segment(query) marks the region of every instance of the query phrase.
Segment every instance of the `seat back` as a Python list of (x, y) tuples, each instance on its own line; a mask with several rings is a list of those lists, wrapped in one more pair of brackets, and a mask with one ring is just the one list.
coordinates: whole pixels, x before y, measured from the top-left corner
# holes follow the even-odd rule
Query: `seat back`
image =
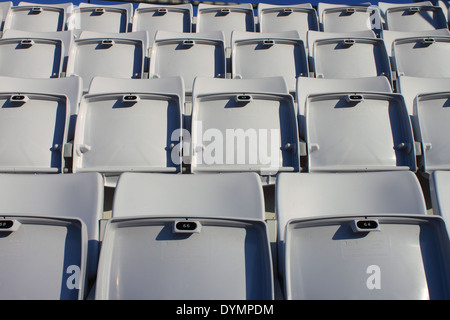
[(312, 48), (312, 54), (314, 62), (315, 77), (332, 78), (351, 78), (381, 76), (385, 76), (391, 79), (391, 70), (390, 63), (384, 43), (381, 39), (367, 38), (331, 38), (327, 39), (316, 40)]
[(70, 29), (78, 30), (79, 34), (83, 30), (110, 33), (121, 33), (128, 32), (131, 22), (131, 18), (133, 15), (133, 6), (131, 3), (112, 5), (101, 5), (86, 3), (80, 3), (78, 7), (74, 9), (70, 19)]
[(155, 78), (172, 77), (179, 76), (183, 78), (186, 92), (191, 94), (194, 80), (197, 76), (224, 78), (226, 77), (226, 63), (224, 41), (222, 32), (200, 33), (191, 34), (185, 33), (178, 33), (162, 31), (157, 32), (152, 49), (149, 72), (149, 78)]
[(440, 92), (424, 94), (420, 94), (416, 97), (414, 105), (414, 116), (417, 120), (417, 133), (418, 141), (421, 142), (423, 153), (423, 170), (427, 172), (431, 172), (435, 170), (446, 170), (450, 169), (448, 164), (450, 157), (447, 147), (449, 141), (446, 124), (450, 117), (448, 110), (450, 98), (450, 91), (445, 92)]
[(376, 30), (378, 31), (382, 29), (380, 12), (378, 7), (366, 5), (343, 5), (323, 3), (318, 3), (318, 13), (320, 17), (323, 32), (352, 32), (364, 30)]
[(287, 5), (279, 5), (260, 3), (258, 5), (258, 14), (259, 28), (260, 32), (265, 33), (285, 32), (286, 31), (296, 30), (306, 45), (306, 36), (308, 30), (312, 30), (319, 31), (319, 23), (317, 13), (310, 3)]
[[(107, 90), (102, 90), (95, 82), (92, 89), (81, 101), (74, 142), (73, 172), (94, 171), (115, 176), (125, 171), (164, 172), (179, 172), (181, 165), (181, 156), (176, 148), (180, 146), (184, 92), (172, 91), (177, 88), (182, 89), (181, 78), (176, 78), (169, 81), (156, 79), (112, 79), (106, 80), (110, 85)], [(160, 81), (167, 85), (166, 89), (160, 92)]]
[(397, 94), (379, 93), (364, 93), (350, 92), (345, 93), (314, 95), (308, 97), (305, 108), (306, 120), (306, 141), (308, 148), (308, 171), (335, 171), (416, 170), (415, 147), (409, 116), (402, 96)]
[[(5, 258), (1, 266), (2, 276), (2, 288), (0, 292), (2, 299), (83, 299), (87, 294), (87, 280), (92, 281), (96, 275), (99, 251), (99, 223), (103, 210), (103, 185), (101, 177), (98, 173), (60, 175), (0, 174), (1, 205), (2, 223), (0, 247)], [(8, 230), (6, 221), (13, 221), (16, 226)]]
[[(282, 173), (277, 177), (276, 206), (278, 229), (278, 243), (279, 271), (284, 283), (285, 299), (394, 299), (399, 296), (415, 299), (441, 299), (447, 296), (449, 249), (447, 235), (443, 218), (426, 215), (426, 206), (420, 183), (413, 172), (403, 172), (295, 174)], [(401, 265), (411, 266), (406, 271)], [(423, 290), (414, 290), (418, 286)]]
[(381, 76), (379, 77), (356, 78), (342, 79), (308, 78), (304, 77), (300, 77), (297, 82), (296, 99), (298, 107), (297, 113), (298, 113), (300, 135), (303, 139), (306, 133), (305, 106), (308, 95), (331, 93), (358, 91), (371, 92), (380, 92), (391, 93), (392, 89), (391, 85), (387, 77)]
[(87, 92), (90, 83), (95, 76), (135, 79), (143, 78), (145, 71), (148, 41), (148, 36), (145, 31), (133, 33), (117, 33), (113, 34), (105, 33), (98, 33), (85, 31), (81, 33), (80, 38), (75, 40), (70, 52), (67, 65), (67, 75), (79, 75), (83, 80), (83, 91)]
[(231, 5), (225, 5), (225, 6), (205, 4), (202, 3), (198, 5), (197, 14), (196, 32), (222, 31), (224, 34), (226, 47), (231, 47), (231, 35), (233, 31), (243, 31), (254, 32), (255, 30), (254, 12), (251, 4), (247, 3)]
[(444, 78), (450, 76), (449, 69), (450, 63), (447, 58), (450, 50), (450, 37), (446, 36), (420, 37), (405, 38), (394, 40), (392, 47), (392, 50), (395, 61), (395, 67), (398, 77), (405, 75), (414, 77), (435, 78), (443, 77)]
[(66, 96), (22, 92), (20, 93), (13, 92), (0, 94), (0, 111), (1, 133), (0, 144), (5, 152), (0, 162), (0, 171), (5, 172), (62, 172), (64, 167), (63, 152), (62, 154), (64, 144), (67, 140), (67, 134), (70, 114), (68, 100)]
[[(273, 278), (267, 228), (263, 220), (263, 192), (258, 176), (253, 173), (209, 175), (172, 175), (124, 173), (119, 180), (113, 210), (113, 217), (107, 225), (100, 259), (96, 295), (97, 299), (273, 299)], [(178, 264), (179, 259), (183, 260), (183, 264)], [(135, 262), (132, 266), (129, 259)], [(229, 201), (230, 197), (237, 201)]]
[(157, 31), (161, 30), (175, 32), (185, 32), (189, 33), (192, 32), (193, 9), (192, 4), (185, 4), (171, 5), (139, 3), (139, 4), (134, 13), (132, 30), (133, 32), (140, 31), (147, 31), (150, 39), (150, 48), (152, 45)]
[(192, 141), (191, 153), (192, 157), (191, 168), (192, 173), (239, 171), (250, 171), (257, 172), (266, 177), (274, 175), (280, 171), (299, 171), (298, 134), (293, 97), (289, 94), (284, 78), (237, 79), (217, 79), (197, 78), (194, 85), (191, 135)]
[(73, 9), (73, 3), (51, 4), (41, 4), (35, 3), (21, 2), (16, 6), (11, 6), (5, 19), (4, 30), (12, 29), (33, 32), (54, 32), (67, 30), (67, 20)]
[(295, 92), (298, 77), (308, 77), (309, 73), (308, 60), (304, 43), (296, 31), (290, 31), (278, 33), (247, 33), (235, 31), (232, 37), (232, 53), (231, 57), (232, 67), (232, 77), (240, 79), (253, 78), (274, 77), (281, 76), (285, 78), (290, 92)]

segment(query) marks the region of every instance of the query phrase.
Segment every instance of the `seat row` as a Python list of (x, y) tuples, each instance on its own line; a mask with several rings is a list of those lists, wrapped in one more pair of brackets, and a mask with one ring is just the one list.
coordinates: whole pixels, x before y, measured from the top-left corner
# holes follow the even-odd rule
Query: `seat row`
[(334, 79), (302, 78), (298, 85), (296, 104), (283, 78), (229, 79), (195, 78), (192, 103), (186, 103), (182, 79), (178, 77), (155, 79), (122, 79), (94, 77), (87, 94), (82, 94), (80, 78), (39, 79), (1, 78), (0, 145), (3, 155), (0, 160), (0, 172), (101, 172), (112, 186), (120, 173), (129, 171), (178, 173), (182, 172), (205, 173), (253, 171), (270, 184), (278, 172), (319, 171), (335, 172), (350, 171), (420, 170), (430, 174), (433, 170), (450, 170), (450, 155), (446, 147), (449, 137), (446, 123), (448, 119), (449, 79), (427, 79), (401, 76), (399, 80), (402, 93), (393, 93), (387, 78), (381, 77), (342, 80)]
[(0, 298), (5, 299), (198, 299), (267, 300), (274, 299), (274, 283), (279, 280), (283, 289), (282, 299), (449, 299), (450, 257), (448, 194), (450, 179), (449, 172), (434, 172), (431, 183), (434, 204), (441, 215), (427, 215), (425, 203), (419, 182), (412, 172), (391, 172), (326, 174), (280, 173), (277, 178), (275, 201), (277, 226), (276, 245), (271, 248), (268, 226), (264, 216), (263, 187), (255, 173), (231, 173), (208, 175), (176, 175), (141, 173), (122, 173), (115, 191), (112, 218), (102, 220), (103, 198), (103, 181), (99, 173), (79, 173), (67, 175), (42, 175), (0, 174), (0, 242), (2, 261), (0, 268)]
[(154, 5), (140, 3), (134, 11), (131, 3), (111, 5), (84, 3), (74, 7), (72, 3), (56, 4), (52, 5), (26, 2), (21, 2), (16, 6), (12, 6), (12, 2), (4, 2), (2, 6), (4, 30), (12, 29), (47, 32), (70, 30), (84, 30), (100, 32), (111, 32), (148, 31), (152, 39), (157, 29), (178, 32), (199, 32), (220, 30), (224, 32), (228, 43), (232, 30), (248, 31), (275, 32), (297, 30), (302, 35), (308, 30), (339, 32), (370, 30), (417, 31), (447, 28), (448, 1), (438, 1), (435, 6), (430, 0), (415, 3), (395, 4), (380, 1), (377, 6), (365, 3), (356, 5), (338, 5), (319, 2), (316, 10), (310, 3), (283, 5), (259, 3), (256, 12), (251, 4), (215, 5), (201, 3), (195, 9), (191, 4), (169, 5)]
[(318, 78), (339, 79), (386, 76), (396, 91), (396, 79), (401, 75), (428, 78), (450, 77), (448, 54), (450, 50), (450, 34), (447, 29), (417, 33), (387, 32), (384, 40), (376, 38), (372, 31), (353, 33), (330, 33), (309, 31), (307, 42), (303, 42), (296, 31), (280, 33), (259, 33), (233, 32), (233, 46), (230, 52), (225, 49), (223, 32), (212, 32), (189, 34), (160, 31), (156, 34), (155, 41), (150, 51), (148, 33), (144, 31), (140, 32), (107, 34), (85, 31), (75, 40), (71, 31), (52, 33), (36, 33), (11, 30), (5, 32), (0, 42), (0, 76), (32, 78), (54, 78), (77, 75), (83, 79), (83, 91), (86, 92), (93, 77), (98, 76), (133, 79), (170, 77), (179, 76), (183, 78), (186, 93), (190, 96), (195, 77), (246, 79), (253, 78), (282, 76), (286, 79), (290, 92), (295, 92), (297, 79), (310, 76)]

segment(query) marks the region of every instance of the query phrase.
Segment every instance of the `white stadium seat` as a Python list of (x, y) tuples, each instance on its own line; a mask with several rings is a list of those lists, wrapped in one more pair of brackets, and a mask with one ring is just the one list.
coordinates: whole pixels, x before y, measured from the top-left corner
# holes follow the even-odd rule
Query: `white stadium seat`
[[(263, 219), (263, 191), (258, 176), (253, 173), (205, 175), (175, 175), (124, 173), (118, 183), (113, 216), (107, 225), (100, 257), (95, 299), (171, 299), (180, 300), (239, 299), (260, 300), (273, 299), (273, 279), (272, 264), (267, 227)], [(168, 201), (168, 196), (178, 201)]]

